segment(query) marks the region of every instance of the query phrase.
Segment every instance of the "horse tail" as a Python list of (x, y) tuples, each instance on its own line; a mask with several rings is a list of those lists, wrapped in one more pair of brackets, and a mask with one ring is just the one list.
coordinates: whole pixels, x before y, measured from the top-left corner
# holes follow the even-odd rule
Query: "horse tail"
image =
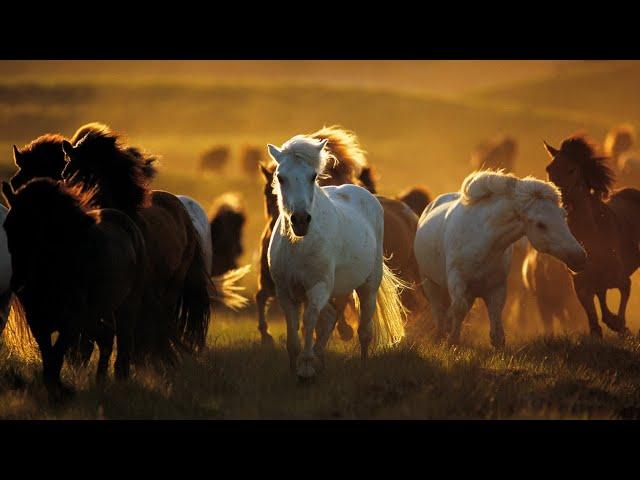
[(245, 276), (251, 269), (251, 265), (244, 265), (246, 266), (231, 270), (223, 274), (212, 278), (213, 291), (211, 296), (211, 300), (216, 303), (221, 304), (233, 310), (238, 310), (245, 307), (249, 300), (238, 292), (245, 289), (236, 283)]
[(8, 319), (3, 332), (5, 343), (10, 349), (24, 359), (29, 360), (37, 360), (39, 357), (39, 351), (37, 343), (34, 338), (28, 325), (24, 309), (20, 301), (16, 295), (12, 295), (10, 301), (11, 307)]
[(400, 295), (403, 289), (410, 287), (404, 282), (383, 262), (383, 274), (380, 286), (377, 293), (376, 302), (376, 310), (373, 320), (373, 341), (372, 343), (373, 351), (390, 347), (401, 341), (405, 335), (405, 325), (407, 313), (401, 301)]
[(189, 351), (198, 351), (205, 347), (211, 312), (209, 292), (211, 288), (211, 282), (209, 278), (199, 239), (194, 228), (190, 228), (193, 234), (192, 238), (196, 242), (196, 246), (193, 257), (186, 274), (179, 303), (180, 307), (178, 323), (178, 330), (181, 341)]

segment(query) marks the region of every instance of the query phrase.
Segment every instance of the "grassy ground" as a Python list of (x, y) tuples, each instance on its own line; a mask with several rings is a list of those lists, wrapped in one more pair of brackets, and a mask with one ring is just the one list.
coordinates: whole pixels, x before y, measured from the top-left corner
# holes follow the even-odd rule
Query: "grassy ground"
[[(554, 78), (542, 74), (538, 80), (507, 86), (507, 82), (473, 93), (443, 97), (417, 92), (415, 77), (402, 81), (365, 86), (254, 81), (192, 81), (155, 82), (152, 78), (117, 80), (111, 77), (53, 79), (46, 76), (12, 77), (7, 68), (0, 68), (0, 161), (0, 177), (4, 179), (12, 174), (11, 144), (23, 144), (48, 131), (71, 135), (80, 124), (100, 120), (127, 134), (131, 142), (161, 156), (161, 170), (154, 187), (192, 196), (206, 207), (218, 195), (230, 190), (242, 194), (248, 213), (242, 262), (257, 265), (259, 236), (264, 224), (260, 179), (243, 174), (237, 153), (244, 144), (280, 143), (295, 134), (316, 130), (325, 124), (338, 123), (357, 132), (380, 176), (380, 192), (391, 195), (407, 186), (422, 182), (436, 194), (456, 190), (469, 170), (470, 152), (481, 140), (500, 131), (515, 135), (520, 145), (515, 173), (543, 176), (547, 158), (541, 146), (543, 138), (554, 144), (579, 129), (601, 138), (614, 121), (640, 122), (636, 88), (640, 73), (637, 63), (559, 71)], [(64, 368), (64, 378), (79, 390), (76, 398), (63, 406), (49, 406), (39, 378), (39, 364), (19, 356), (0, 342), (0, 418), (640, 418), (640, 345), (636, 339), (622, 341), (611, 335), (600, 342), (575, 334), (550, 338), (522, 335), (512, 322), (507, 322), (508, 348), (498, 353), (489, 347), (486, 321), (471, 320), (459, 348), (433, 344), (427, 335), (414, 335), (397, 349), (374, 358), (365, 369), (360, 365), (357, 346), (332, 339), (326, 369), (314, 385), (300, 386), (290, 374), (284, 343), (284, 328), (276, 308), (272, 325), (279, 343), (274, 350), (260, 347), (253, 312), (216, 315), (209, 336), (210, 349), (199, 358), (188, 358), (175, 371), (162, 375), (149, 371), (137, 371), (130, 383), (111, 382), (99, 392), (92, 381), (94, 366), (85, 372)], [(222, 173), (204, 176), (195, 171), (199, 152), (214, 144), (231, 146), (232, 160)], [(627, 317), (634, 332), (640, 327), (640, 298), (636, 273)], [(256, 290), (255, 271), (242, 281), (250, 297)]]
[(488, 345), (485, 325), (467, 325), (461, 347), (433, 344), (425, 335), (414, 335), (397, 348), (374, 357), (366, 367), (361, 366), (357, 342), (344, 343), (336, 337), (332, 339), (325, 369), (314, 385), (300, 385), (289, 371), (282, 322), (272, 323), (278, 346), (272, 349), (261, 347), (253, 319), (245, 315), (217, 318), (209, 336), (209, 350), (198, 358), (187, 358), (175, 371), (162, 375), (149, 371), (137, 371), (130, 382), (119, 383), (112, 379), (99, 391), (92, 380), (95, 364), (87, 370), (64, 369), (64, 379), (78, 388), (76, 398), (61, 406), (50, 406), (40, 381), (37, 363), (26, 363), (10, 355), (6, 347), (0, 347), (0, 418), (93, 419), (161, 418), (178, 419), (410, 419), (601, 418), (640, 418), (640, 343), (636, 339), (623, 341), (613, 337), (598, 341), (579, 335), (525, 339), (511, 338), (505, 351), (496, 352)]

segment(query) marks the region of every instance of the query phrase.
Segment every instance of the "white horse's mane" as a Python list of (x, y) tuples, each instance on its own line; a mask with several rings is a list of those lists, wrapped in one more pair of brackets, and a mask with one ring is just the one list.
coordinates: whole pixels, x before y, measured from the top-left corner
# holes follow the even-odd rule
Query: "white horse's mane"
[(561, 205), (561, 195), (559, 189), (552, 183), (541, 180), (531, 176), (520, 179), (511, 173), (506, 173), (502, 170), (481, 170), (469, 174), (463, 182), (460, 191), (462, 203), (470, 205), (493, 196), (502, 196), (512, 198), (520, 211), (524, 210), (533, 202), (539, 200), (549, 200), (559, 206)]
[(318, 149), (319, 142), (305, 135), (296, 135), (287, 141), (280, 147), (283, 154), (289, 155), (296, 160), (301, 161), (312, 167), (320, 175), (324, 170), (328, 161), (336, 161), (336, 158), (325, 148), (320, 151)]

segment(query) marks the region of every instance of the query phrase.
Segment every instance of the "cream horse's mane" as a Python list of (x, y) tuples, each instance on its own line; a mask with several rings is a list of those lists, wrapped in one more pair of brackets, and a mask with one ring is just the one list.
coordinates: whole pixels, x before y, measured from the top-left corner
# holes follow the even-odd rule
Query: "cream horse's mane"
[(284, 143), (281, 148), (282, 153), (290, 156), (296, 160), (303, 162), (310, 166), (319, 174), (323, 172), (328, 162), (337, 162), (336, 157), (325, 148), (320, 151), (318, 149), (321, 142), (313, 139), (306, 135), (296, 135)]
[(559, 206), (561, 205), (561, 194), (559, 190), (553, 183), (544, 181), (530, 176), (520, 179), (514, 175), (500, 170), (481, 170), (469, 174), (462, 183), (460, 192), (462, 203), (469, 205), (477, 203), (487, 198), (500, 196), (512, 198), (521, 212), (534, 202), (540, 200), (549, 200)]

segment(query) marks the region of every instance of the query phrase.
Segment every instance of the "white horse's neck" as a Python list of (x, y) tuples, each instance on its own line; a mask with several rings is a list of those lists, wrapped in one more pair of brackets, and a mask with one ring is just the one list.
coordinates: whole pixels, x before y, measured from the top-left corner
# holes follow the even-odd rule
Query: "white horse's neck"
[(517, 210), (511, 198), (500, 198), (491, 206), (492, 210), (492, 218), (490, 222), (491, 228), (489, 229), (491, 253), (501, 256), (509, 246), (521, 238), (525, 234), (524, 222)]

